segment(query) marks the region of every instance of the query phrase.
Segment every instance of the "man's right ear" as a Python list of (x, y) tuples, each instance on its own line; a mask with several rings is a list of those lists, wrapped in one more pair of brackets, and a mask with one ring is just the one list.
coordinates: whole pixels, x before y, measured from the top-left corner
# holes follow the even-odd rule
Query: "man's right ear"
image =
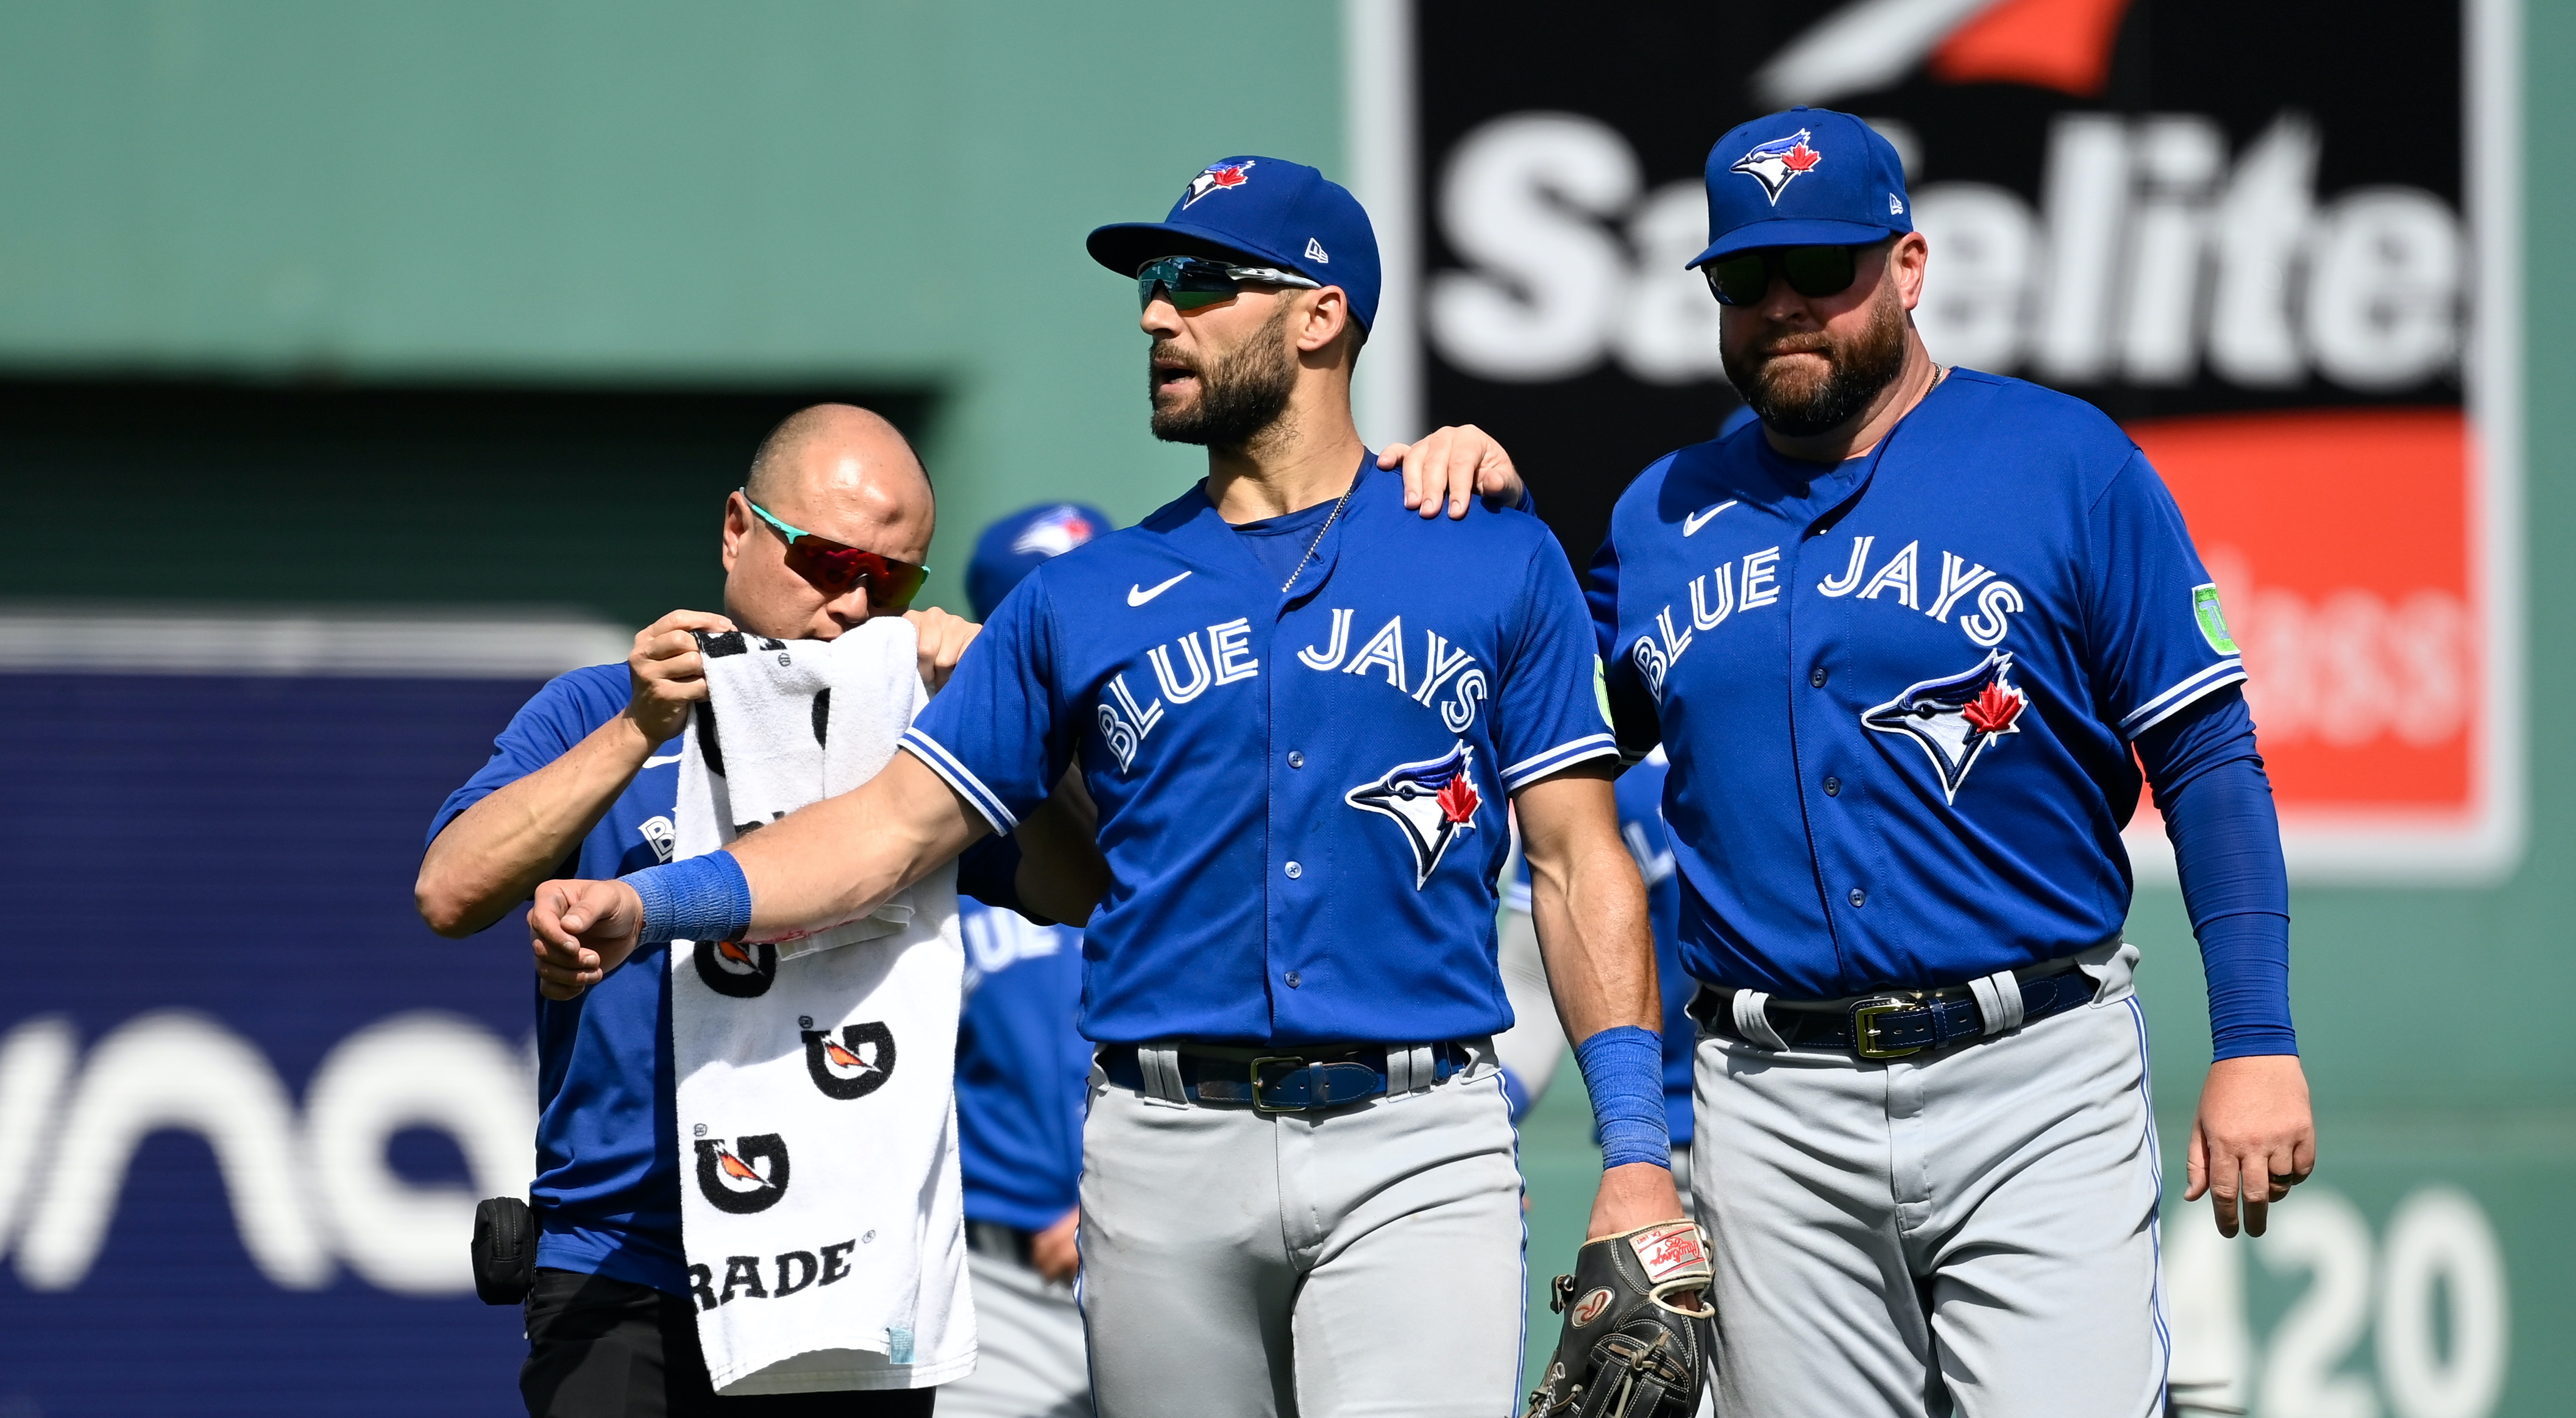
[(751, 533), (751, 516), (743, 493), (738, 491), (727, 495), (721, 542), (720, 558), (724, 570), (729, 574), (734, 569), (743, 539)]

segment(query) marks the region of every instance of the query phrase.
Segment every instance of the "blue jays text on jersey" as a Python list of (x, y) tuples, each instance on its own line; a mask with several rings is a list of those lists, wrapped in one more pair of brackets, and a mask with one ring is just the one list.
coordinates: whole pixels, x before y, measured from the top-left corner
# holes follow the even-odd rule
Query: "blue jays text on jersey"
[(1260, 1044), (1468, 1039), (1508, 1027), (1511, 1016), (1494, 958), (1495, 880), (1509, 846), (1498, 796), (1616, 748), (1597, 697), (1598, 662), (1573, 574), (1543, 524), (1524, 514), (1473, 508), (1464, 522), (1429, 524), (1401, 507), (1401, 478), (1370, 461), (1289, 594), (1197, 488), (1133, 526), (1043, 564), (1009, 595), (904, 743), (1003, 832), (1039, 802), (1077, 751), (1113, 882), (1085, 932), (1084, 1034), (1105, 1043), (1180, 1038)]
[(1756, 427), (1666, 456), (1622, 495), (1590, 591), (1623, 734), (1636, 748), (1659, 732), (1674, 764), (1665, 803), (1681, 873), (1683, 955), (1695, 977), (1802, 998), (1834, 998), (1882, 986), (1942, 986), (2068, 954), (2117, 933), (2128, 911), (2132, 875), (2119, 835), (2141, 786), (2129, 744), (2139, 733), (2244, 675), (2179, 512), (2152, 468), (2113, 423), (2087, 404), (2019, 381), (1954, 369), (1872, 454), (1830, 468), (1779, 456)]

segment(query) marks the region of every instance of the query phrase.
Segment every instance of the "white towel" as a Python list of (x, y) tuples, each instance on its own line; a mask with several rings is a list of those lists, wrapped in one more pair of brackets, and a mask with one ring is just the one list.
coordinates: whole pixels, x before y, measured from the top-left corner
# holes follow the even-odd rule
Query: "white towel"
[[(952, 1083), (963, 965), (951, 867), (943, 867), (872, 916), (778, 946), (677, 942), (669, 954), (683, 1234), (704, 1354), (714, 1387), (725, 1396), (931, 1386), (969, 1373), (976, 1357), (968, 1289)], [(860, 785), (891, 761), (898, 738), (927, 697), (918, 674), (916, 633), (902, 617), (881, 617), (829, 642), (779, 642), (745, 635), (703, 636), (712, 711), (694, 716), (681, 763), (677, 856), (700, 855), (806, 804)]]

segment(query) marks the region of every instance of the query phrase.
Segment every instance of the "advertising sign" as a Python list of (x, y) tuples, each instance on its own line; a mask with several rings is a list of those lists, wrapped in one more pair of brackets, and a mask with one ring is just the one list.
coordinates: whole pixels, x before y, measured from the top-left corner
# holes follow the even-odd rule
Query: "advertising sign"
[(477, 1198), (525, 1194), (533, 1168), (532, 974), (512, 923), (462, 942), (434, 938), (412, 914), (411, 886), (434, 807), (488, 756), (492, 735), (547, 676), (623, 654), (623, 638), (567, 621), (112, 616), (0, 615), (0, 667), (15, 758), (0, 840), (18, 886), (18, 946), (0, 1003), (0, 1414), (58, 1417), (140, 1414), (507, 1414), (519, 1411), (520, 1314), (475, 1300), (465, 1252)]
[[(1801, 103), (1859, 113), (1897, 146), (1932, 260), (1916, 322), (1936, 361), (2032, 379), (2089, 399), (2123, 424), (2173, 488), (2216, 580), (2208, 620), (2240, 647), (2297, 878), (2473, 880), (2509, 872), (2520, 854), (2518, 142), (2510, 0), (2363, 6), (2297, 0), (1905, 0), (1563, 9), (1421, 1), (1352, 11), (1356, 174), (1393, 252), (1411, 261), (1360, 370), (1368, 419), (1385, 429), (1475, 421), (1511, 447), (1577, 566), (1587, 563), (1624, 483), (1663, 451), (1707, 438), (1736, 403), (1719, 363), (1716, 305), (1684, 262), (1705, 244), (1702, 161), (1731, 124)], [(2149, 807), (2129, 834), (2144, 871), (2171, 868)]]

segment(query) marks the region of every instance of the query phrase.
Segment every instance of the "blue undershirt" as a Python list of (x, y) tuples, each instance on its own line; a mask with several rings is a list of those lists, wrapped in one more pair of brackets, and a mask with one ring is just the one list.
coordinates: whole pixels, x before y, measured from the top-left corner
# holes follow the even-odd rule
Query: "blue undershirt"
[(2140, 735), (2134, 743), (2175, 850), (2186, 907), (2204, 958), (2215, 1059), (2298, 1053), (2288, 1000), (2288, 911), (2286, 873), (2273, 797), (2242, 692), (2232, 685)]

